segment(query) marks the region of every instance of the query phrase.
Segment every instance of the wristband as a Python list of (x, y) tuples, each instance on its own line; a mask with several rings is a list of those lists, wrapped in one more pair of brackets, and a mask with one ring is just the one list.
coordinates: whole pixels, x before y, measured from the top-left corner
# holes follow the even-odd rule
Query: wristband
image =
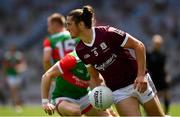
[(43, 104), (49, 103), (49, 100), (48, 99), (44, 99), (43, 97), (42, 101), (42, 105)]

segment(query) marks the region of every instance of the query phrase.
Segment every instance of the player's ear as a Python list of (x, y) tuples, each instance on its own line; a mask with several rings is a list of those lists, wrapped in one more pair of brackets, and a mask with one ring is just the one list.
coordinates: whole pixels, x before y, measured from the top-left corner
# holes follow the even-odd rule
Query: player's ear
[(81, 30), (83, 30), (85, 27), (85, 25), (83, 21), (80, 21), (78, 25)]

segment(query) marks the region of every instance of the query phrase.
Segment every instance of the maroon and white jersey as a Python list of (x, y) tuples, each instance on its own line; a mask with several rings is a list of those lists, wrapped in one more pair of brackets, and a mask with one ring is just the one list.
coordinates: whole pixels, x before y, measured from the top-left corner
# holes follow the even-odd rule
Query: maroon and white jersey
[(88, 44), (81, 41), (77, 44), (76, 51), (80, 59), (85, 63), (87, 67), (91, 65), (100, 72), (103, 77), (105, 81), (107, 86), (113, 91), (117, 89), (121, 88), (133, 83), (137, 75), (137, 64), (136, 60), (130, 53), (128, 49), (123, 48), (123, 47), (126, 43), (128, 39), (128, 34), (118, 29), (112, 27), (106, 26), (102, 26), (98, 27), (92, 28), (93, 32), (93, 38), (91, 44)]

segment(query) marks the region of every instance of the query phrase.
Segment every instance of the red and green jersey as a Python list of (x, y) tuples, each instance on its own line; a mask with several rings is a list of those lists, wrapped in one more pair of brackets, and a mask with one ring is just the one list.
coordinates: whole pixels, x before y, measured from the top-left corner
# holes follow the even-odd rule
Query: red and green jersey
[(67, 31), (63, 31), (65, 32), (60, 32), (49, 36), (46, 38), (45, 39), (43, 43), (44, 49), (48, 49), (52, 50), (52, 56), (53, 64), (63, 57), (68, 53), (73, 51), (77, 42), (80, 40), (76, 39), (71, 39), (70, 33)]
[(5, 71), (7, 75), (16, 76), (18, 74), (16, 69), (17, 63), (18, 65), (21, 60), (22, 60), (22, 56), (23, 57), (21, 52), (17, 51), (13, 53), (9, 51), (5, 53), (4, 60), (4, 64), (6, 67), (5, 66)]
[(60, 77), (56, 78), (56, 82), (54, 90), (52, 93), (52, 99), (54, 99), (60, 97), (67, 97), (75, 99), (79, 99), (80, 98), (88, 93), (87, 89), (89, 85), (90, 76), (89, 75), (85, 66), (80, 60), (77, 56), (75, 52), (74, 51), (69, 54), (68, 54), (63, 58), (59, 61), (59, 70), (61, 71), (62, 75), (62, 77)]

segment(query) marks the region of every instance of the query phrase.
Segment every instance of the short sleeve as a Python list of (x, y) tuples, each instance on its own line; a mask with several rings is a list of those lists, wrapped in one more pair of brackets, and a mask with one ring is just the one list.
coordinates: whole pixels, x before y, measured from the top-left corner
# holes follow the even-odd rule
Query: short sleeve
[(51, 49), (51, 43), (50, 42), (46, 37), (43, 42), (43, 48), (46, 49)]
[(70, 55), (67, 55), (59, 61), (59, 68), (63, 75), (64, 72), (66, 72), (75, 67), (76, 63), (77, 62), (75, 57)]
[(113, 27), (109, 27), (108, 30), (108, 37), (111, 38), (113, 43), (117, 44), (122, 47), (125, 45), (128, 39), (128, 34), (127, 33), (123, 31)]

